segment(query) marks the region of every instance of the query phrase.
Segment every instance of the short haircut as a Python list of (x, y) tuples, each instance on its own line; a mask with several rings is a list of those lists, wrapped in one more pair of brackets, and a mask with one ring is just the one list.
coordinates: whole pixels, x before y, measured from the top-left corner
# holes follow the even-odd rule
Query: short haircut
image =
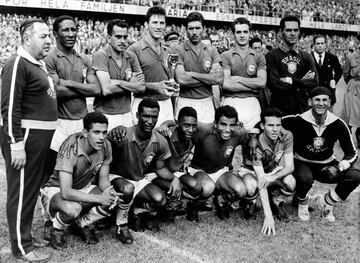
[(22, 22), (20, 26), (20, 31), (21, 41), (24, 42), (24, 36), (27, 31), (32, 30), (35, 23), (42, 23), (48, 25), (43, 19), (35, 18), (31, 18), (33, 19), (27, 19)]
[(190, 22), (198, 21), (203, 25), (204, 18), (202, 14), (198, 12), (191, 12), (186, 18), (186, 28)]
[(69, 20), (73, 21), (76, 26), (76, 22), (74, 18), (68, 15), (62, 15), (64, 16), (57, 17), (53, 23), (53, 30), (54, 32), (58, 32), (60, 23), (64, 21), (65, 20)]
[(222, 116), (226, 117), (227, 118), (236, 118), (236, 122), (238, 122), (238, 114), (235, 108), (231, 106), (227, 105), (223, 106), (222, 106), (216, 109), (215, 114), (215, 122), (218, 123), (218, 122)]
[(234, 34), (235, 32), (235, 25), (240, 24), (240, 25), (243, 24), (247, 24), (249, 27), (250, 32), (252, 30), (252, 26), (250, 21), (246, 18), (242, 17), (240, 17), (236, 19), (231, 23), (231, 30)]
[(88, 132), (93, 126), (93, 124), (97, 123), (104, 124), (108, 125), (108, 120), (106, 116), (99, 112), (90, 112), (84, 117), (83, 122), (84, 130), (85, 128)]
[(281, 118), (283, 117), (283, 113), (278, 109), (274, 107), (267, 107), (262, 111), (260, 117), (261, 119), (261, 123), (265, 124), (265, 117), (274, 117)]
[(262, 40), (260, 39), (261, 38), (256, 37), (252, 38), (249, 42), (249, 46), (252, 48), (254, 43), (258, 43), (262, 44)]
[(164, 16), (166, 19), (166, 13), (165, 9), (159, 6), (154, 6), (150, 8), (149, 8), (145, 16), (146, 22), (149, 22), (151, 17), (151, 16), (155, 15)]
[(300, 29), (300, 20), (297, 16), (291, 15), (283, 17), (280, 21), (280, 29), (283, 30), (285, 29), (285, 22), (297, 22)]
[(178, 120), (179, 122), (185, 117), (195, 117), (193, 118), (197, 119), (197, 113), (195, 109), (191, 107), (184, 107), (180, 109), (178, 116)]
[(324, 38), (325, 43), (326, 41), (326, 37), (325, 36), (321, 34), (318, 34), (314, 36), (313, 41), (314, 46), (315, 44), (317, 39), (322, 38)]
[(138, 108), (138, 114), (141, 114), (143, 112), (143, 108), (145, 107), (150, 108), (157, 108), (159, 111), (160, 109), (159, 103), (155, 100), (151, 98), (146, 98), (144, 99), (139, 103)]
[(107, 29), (107, 33), (110, 37), (112, 35), (114, 27), (117, 26), (121, 28), (124, 28), (128, 29), (129, 27), (128, 23), (122, 20), (118, 19), (113, 19), (108, 22)]

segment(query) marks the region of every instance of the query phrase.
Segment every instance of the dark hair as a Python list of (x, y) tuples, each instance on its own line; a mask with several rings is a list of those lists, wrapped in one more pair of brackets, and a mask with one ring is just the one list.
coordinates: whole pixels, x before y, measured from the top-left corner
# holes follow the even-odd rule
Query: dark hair
[(249, 42), (249, 46), (252, 48), (252, 47), (254, 43), (258, 43), (262, 44), (262, 40), (260, 38), (256, 37), (252, 38)]
[(60, 23), (64, 21), (65, 20), (69, 20), (73, 21), (76, 26), (76, 22), (74, 18), (68, 15), (64, 15), (59, 17), (58, 17), (54, 20), (53, 25), (53, 30), (54, 32), (58, 32)]
[(99, 112), (90, 112), (84, 117), (83, 122), (84, 129), (85, 129), (88, 131), (92, 128), (94, 123), (99, 123), (108, 125), (108, 120), (106, 116)]
[(20, 34), (22, 43), (24, 41), (24, 37), (25, 33), (29, 30), (32, 30), (33, 28), (34, 23), (42, 23), (48, 25), (43, 19), (35, 18), (31, 18), (33, 19), (27, 19), (22, 22), (20, 26)]
[(262, 111), (260, 116), (261, 120), (261, 123), (265, 124), (265, 117), (276, 117), (281, 118), (283, 117), (283, 113), (278, 109), (274, 107), (267, 107)]
[(204, 18), (202, 14), (198, 12), (191, 12), (186, 18), (186, 28), (190, 22), (199, 21), (203, 25)]
[(179, 123), (182, 119), (182, 118), (187, 117), (193, 117), (197, 119), (197, 113), (195, 109), (191, 107), (184, 107), (182, 108), (181, 108), (178, 114), (178, 119)]
[(223, 117), (230, 118), (236, 118), (236, 123), (238, 120), (238, 114), (235, 108), (231, 106), (227, 105), (223, 106), (222, 106), (216, 109), (215, 114), (215, 122), (217, 123), (220, 119), (220, 117), (225, 116)]
[(166, 19), (166, 13), (165, 9), (159, 6), (154, 6), (150, 8), (149, 8), (145, 16), (146, 23), (147, 22), (149, 22), (151, 17), (152, 16), (154, 15), (165, 16)]
[(121, 27), (119, 28), (124, 28), (128, 29), (129, 27), (128, 23), (122, 20), (118, 19), (113, 19), (108, 22), (107, 29), (107, 33), (110, 37), (111, 36), (113, 32), (113, 28), (116, 26)]
[(240, 24), (240, 25), (243, 24), (247, 24), (249, 27), (250, 32), (252, 30), (252, 26), (249, 20), (243, 17), (240, 17), (236, 19), (231, 23), (231, 30), (234, 34), (235, 32), (235, 25)]
[(159, 103), (155, 100), (151, 98), (146, 98), (144, 99), (139, 103), (138, 108), (138, 114), (142, 113), (144, 107), (151, 108), (157, 108), (159, 111), (160, 109)]
[(324, 35), (318, 34), (319, 35), (315, 35), (313, 39), (313, 44), (315, 45), (317, 39), (322, 38), (324, 38), (325, 43), (326, 41), (326, 39)]
[(283, 30), (285, 29), (285, 22), (297, 22), (300, 29), (300, 23), (301, 25), (299, 18), (293, 15), (290, 15), (288, 16), (283, 17), (280, 21), (280, 29)]

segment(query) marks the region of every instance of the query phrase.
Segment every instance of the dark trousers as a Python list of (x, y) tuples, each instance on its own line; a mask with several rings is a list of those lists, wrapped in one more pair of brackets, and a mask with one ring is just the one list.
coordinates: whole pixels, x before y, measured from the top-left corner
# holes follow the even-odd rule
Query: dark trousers
[(324, 183), (337, 184), (335, 191), (339, 197), (344, 201), (349, 195), (360, 183), (360, 170), (353, 167), (351, 167), (345, 171), (342, 172), (341, 176), (340, 176), (334, 180), (322, 175), (320, 171), (323, 168), (330, 165), (336, 165), (339, 163), (337, 161), (333, 161), (327, 164), (317, 164), (309, 163), (301, 161), (295, 159), (294, 161), (295, 169), (293, 174), (296, 180), (296, 194), (299, 198), (303, 199), (311, 188), (313, 184), (314, 180)]
[(24, 169), (16, 170), (11, 164), (11, 156), (10, 145), (7, 140), (9, 139), (4, 133), (2, 127), (0, 127), (0, 143), (6, 166), (7, 186), (7, 201), (6, 208), (12, 252), (17, 257), (28, 253), (33, 250), (31, 231), (35, 207), (39, 193), (39, 190), (44, 179), (44, 169), (47, 155), (49, 150), (50, 144), (54, 131), (30, 129), (23, 129), (24, 134), (27, 135), (24, 139), (26, 156), (26, 163)]

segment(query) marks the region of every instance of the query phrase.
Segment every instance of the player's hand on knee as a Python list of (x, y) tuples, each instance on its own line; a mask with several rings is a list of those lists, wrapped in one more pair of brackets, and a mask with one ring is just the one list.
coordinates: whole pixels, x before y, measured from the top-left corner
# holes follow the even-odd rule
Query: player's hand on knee
[(26, 162), (26, 155), (25, 150), (11, 150), (11, 164), (14, 168), (18, 170), (21, 169), (25, 166)]
[(175, 176), (170, 185), (170, 187), (168, 193), (169, 194), (171, 194), (171, 196), (177, 198), (178, 200), (181, 196), (182, 190), (182, 186), (180, 180), (176, 177)]
[(98, 200), (97, 202), (102, 205), (105, 206), (110, 206), (115, 202), (116, 198), (115, 196), (110, 194), (111, 193), (104, 193), (102, 194), (97, 196)]
[(77, 147), (77, 139), (83, 134), (80, 132), (78, 133), (76, 133), (68, 137), (61, 145), (58, 152), (58, 157), (60, 158), (64, 158), (62, 157), (66, 156), (66, 158), (70, 158), (71, 153), (72, 151), (74, 155), (77, 155), (78, 148)]
[(277, 234), (275, 232), (275, 223), (273, 217), (267, 217), (267, 215), (264, 219), (263, 225), (261, 233), (269, 236), (273, 234), (273, 235)]
[(116, 142), (123, 141), (124, 141), (125, 138), (127, 133), (127, 128), (125, 126), (121, 126), (121, 125), (114, 128), (108, 133), (107, 137), (111, 140)]
[(327, 177), (332, 180), (334, 180), (341, 176), (341, 172), (339, 168), (340, 167), (334, 166), (327, 166), (321, 169), (321, 173)]

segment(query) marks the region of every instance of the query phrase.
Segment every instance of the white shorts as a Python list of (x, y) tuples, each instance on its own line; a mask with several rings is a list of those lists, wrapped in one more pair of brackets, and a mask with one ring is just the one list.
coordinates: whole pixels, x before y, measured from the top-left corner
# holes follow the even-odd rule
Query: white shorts
[(129, 127), (133, 126), (132, 117), (131, 111), (127, 113), (121, 114), (116, 114), (112, 115), (108, 114), (104, 114), (108, 119), (108, 131), (120, 125), (127, 127)]
[(238, 118), (243, 124), (246, 129), (249, 129), (254, 127), (260, 120), (261, 109), (260, 104), (257, 98), (253, 97), (244, 98), (230, 97), (224, 97), (221, 104), (222, 106), (227, 105), (231, 106), (235, 108), (238, 114)]
[(240, 167), (237, 172), (239, 172), (236, 174), (242, 178), (245, 174), (251, 174), (255, 176), (256, 176), (254, 171), (244, 167)]
[(201, 99), (194, 99), (179, 97), (176, 99), (175, 108), (175, 118), (177, 119), (178, 114), (182, 107), (191, 107), (195, 109), (197, 113), (197, 118), (199, 122), (207, 123), (211, 123), (214, 122), (215, 114), (215, 109), (213, 101), (213, 97), (212, 96), (207, 98)]
[[(212, 179), (215, 184), (219, 178), (225, 173), (229, 171), (229, 168), (227, 167), (225, 167), (221, 169), (214, 173), (208, 174), (210, 173), (205, 173)], [(204, 172), (203, 170), (192, 168), (193, 167), (188, 167), (188, 171), (190, 175), (194, 176), (196, 172)]]
[(77, 120), (58, 119), (58, 124), (52, 139), (50, 148), (55, 151), (58, 152), (59, 149), (62, 143), (71, 135), (75, 133), (82, 132), (83, 128), (83, 119)]
[(144, 179), (137, 181), (130, 180), (123, 177), (119, 175), (113, 174), (109, 174), (109, 178), (110, 182), (118, 178), (120, 178), (124, 179), (129, 182), (133, 184), (135, 188), (134, 191), (134, 197), (143, 189), (155, 179), (158, 176), (154, 173), (144, 174), (145, 178)]
[(175, 177), (179, 178), (186, 174), (185, 172), (175, 172), (173, 173)]
[[(55, 216), (51, 213), (50, 208), (50, 204), (51, 200), (55, 194), (60, 193), (60, 187), (45, 187), (42, 189), (40, 189), (41, 202), (42, 202), (43, 207), (48, 215), (50, 215), (52, 219)], [(78, 191), (85, 193), (89, 193), (98, 186), (90, 184), (79, 190)]]
[[(158, 101), (160, 108), (159, 116), (156, 125), (156, 127), (158, 127), (164, 122), (168, 120), (174, 120), (174, 112), (172, 103), (171, 98), (162, 101)], [(135, 98), (132, 102), (131, 112), (132, 112), (133, 123), (135, 126), (138, 122), (138, 118), (137, 120), (136, 114), (138, 110), (138, 106), (142, 100), (141, 98)]]

